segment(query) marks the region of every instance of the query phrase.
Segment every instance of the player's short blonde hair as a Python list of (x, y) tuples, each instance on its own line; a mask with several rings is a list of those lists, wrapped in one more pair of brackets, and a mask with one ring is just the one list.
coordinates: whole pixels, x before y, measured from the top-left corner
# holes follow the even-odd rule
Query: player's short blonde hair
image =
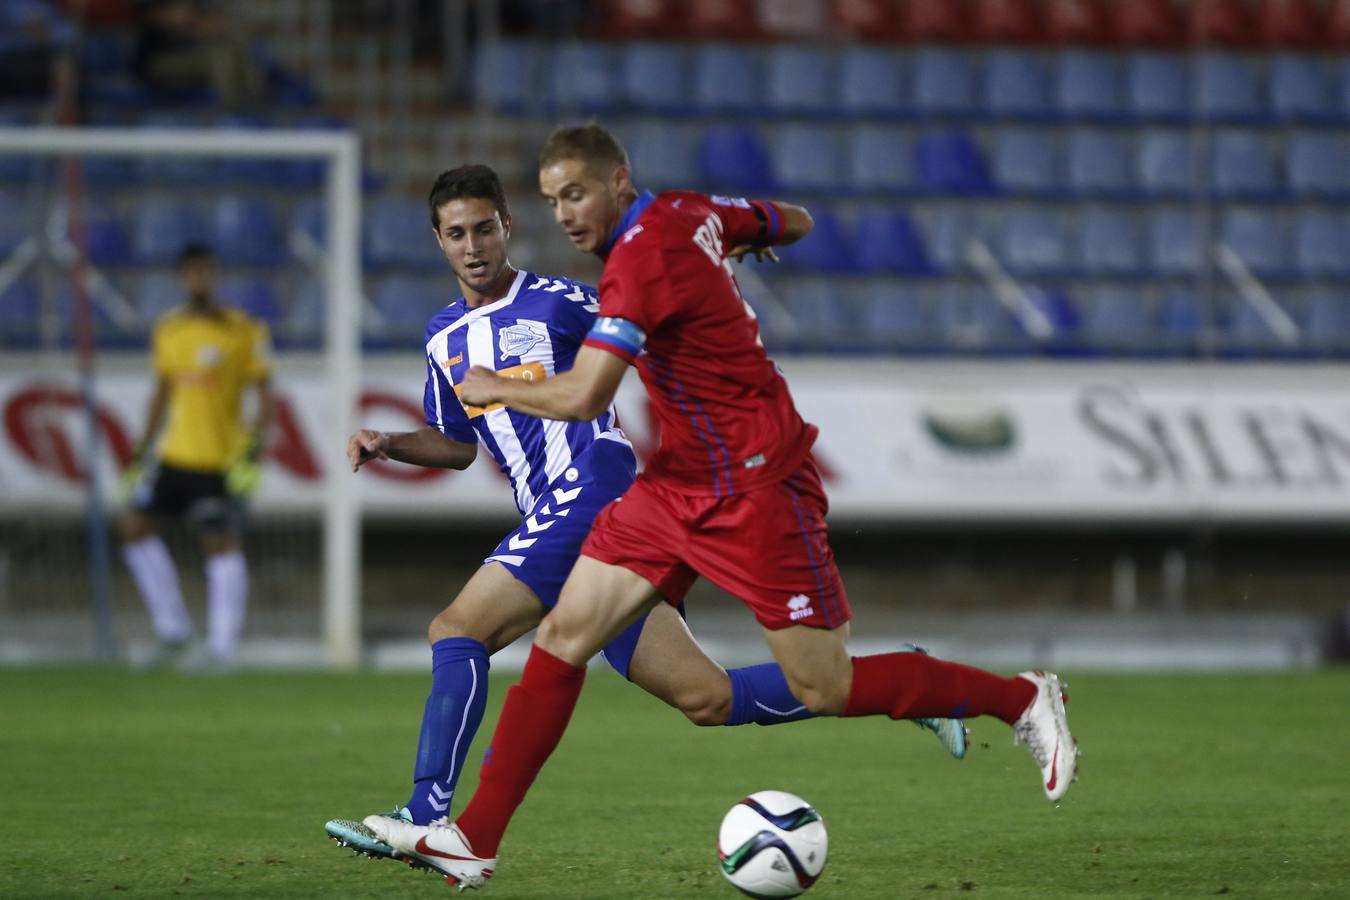
[(603, 180), (613, 169), (621, 166), (632, 172), (628, 154), (617, 138), (606, 129), (594, 123), (584, 125), (559, 127), (547, 138), (539, 154), (539, 170), (563, 160), (581, 160), (591, 174)]

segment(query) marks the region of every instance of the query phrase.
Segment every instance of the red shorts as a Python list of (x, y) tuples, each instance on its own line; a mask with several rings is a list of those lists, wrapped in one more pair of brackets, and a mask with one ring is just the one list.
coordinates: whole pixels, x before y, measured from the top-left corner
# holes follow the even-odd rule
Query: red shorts
[(601, 510), (581, 551), (583, 555), (631, 570), (656, 586), (671, 603), (679, 603), (699, 574), (745, 603), (763, 627), (778, 630), (794, 625), (833, 629), (849, 621), (852, 613), (827, 538), (825, 519), (827, 501), (817, 469), (809, 457), (785, 480), (729, 497), (689, 496), (643, 476), (621, 497)]

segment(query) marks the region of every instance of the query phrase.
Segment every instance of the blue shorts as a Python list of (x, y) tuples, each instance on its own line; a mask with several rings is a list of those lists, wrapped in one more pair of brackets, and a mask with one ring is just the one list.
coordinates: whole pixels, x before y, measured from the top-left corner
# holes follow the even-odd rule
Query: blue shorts
[[(595, 519), (601, 510), (630, 487), (635, 478), (635, 461), (631, 449), (613, 441), (597, 439), (586, 454), (553, 483), (536, 501), (519, 526), (505, 537), (484, 561), (500, 563), (516, 578), (532, 590), (547, 608), (553, 608)], [(603, 657), (624, 678), (628, 678), (631, 659), (646, 620), (645, 616), (630, 626), (602, 650)]]

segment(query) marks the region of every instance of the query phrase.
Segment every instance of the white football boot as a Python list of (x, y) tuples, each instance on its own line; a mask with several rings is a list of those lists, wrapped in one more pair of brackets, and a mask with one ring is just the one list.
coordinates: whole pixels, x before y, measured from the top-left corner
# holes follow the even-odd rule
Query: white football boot
[(1060, 801), (1076, 778), (1078, 750), (1077, 745), (1068, 728), (1062, 688), (1056, 675), (1039, 671), (1022, 672), (1017, 676), (1032, 683), (1036, 689), (1035, 697), (1014, 724), (1014, 743), (1026, 745), (1041, 770), (1042, 781), (1046, 796), (1053, 802)]
[(380, 840), (392, 847), (399, 858), (414, 867), (430, 869), (446, 876), (448, 884), (458, 886), (460, 890), (481, 887), (495, 870), (496, 860), (479, 857), (473, 851), (461, 830), (452, 822), (439, 821), (429, 825), (416, 825), (383, 815), (370, 815), (362, 823)]

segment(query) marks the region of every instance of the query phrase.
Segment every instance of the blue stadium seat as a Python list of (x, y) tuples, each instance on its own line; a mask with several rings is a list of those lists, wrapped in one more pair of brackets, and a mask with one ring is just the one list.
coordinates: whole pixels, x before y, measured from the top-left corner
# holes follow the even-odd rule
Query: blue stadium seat
[(1014, 51), (994, 51), (986, 57), (984, 69), (984, 102), (989, 112), (1000, 118), (1027, 119), (1045, 119), (1053, 112), (1049, 76), (1044, 65), (1032, 54)]
[(27, 347), (36, 344), (39, 336), (39, 325), (41, 310), (41, 296), (35, 284), (27, 279), (19, 279), (0, 290), (0, 346)]
[(1140, 269), (1140, 251), (1139, 226), (1134, 217), (1122, 212), (1093, 209), (1083, 213), (1078, 224), (1079, 248), (1079, 267), (1089, 276), (1118, 277), (1137, 275)]
[(586, 41), (568, 41), (558, 44), (547, 58), (547, 69), (545, 77), (547, 109), (561, 114), (605, 114), (616, 106), (614, 71), (616, 64), (613, 51), (608, 45)]
[(1283, 347), (1281, 339), (1258, 309), (1240, 296), (1224, 296), (1221, 301), (1224, 307), (1223, 314), (1220, 318), (1225, 328), (1229, 349), (1269, 352)]
[(919, 139), (915, 152), (917, 173), (920, 186), (927, 190), (943, 193), (974, 194), (988, 194), (993, 192), (994, 186), (989, 176), (985, 161), (978, 147), (970, 137), (959, 131), (944, 131), (924, 134)]
[(846, 291), (836, 282), (821, 278), (792, 279), (778, 292), (783, 305), (794, 321), (796, 328), (796, 340), (805, 349), (834, 349), (856, 336), (856, 327), (852, 308)]
[(1174, 54), (1136, 53), (1129, 58), (1127, 65), (1127, 102), (1130, 113), (1137, 119), (1143, 121), (1179, 121), (1188, 117), (1190, 106), (1190, 91), (1187, 66), (1184, 57)]
[(935, 273), (935, 269), (927, 253), (922, 236), (910, 217), (899, 211), (873, 211), (860, 214), (857, 224), (857, 265), (864, 272), (910, 275), (930, 275)]
[(1124, 101), (1120, 69), (1114, 57), (1103, 52), (1068, 51), (1061, 54), (1056, 71), (1055, 95), (1058, 111), (1063, 117), (1073, 120), (1109, 121), (1119, 119), (1124, 113)]
[(839, 64), (838, 91), (838, 105), (840, 112), (849, 117), (898, 117), (908, 112), (908, 98), (900, 56), (888, 48), (876, 48), (848, 45), (843, 49)]
[(729, 44), (710, 44), (696, 47), (693, 59), (693, 92), (694, 112), (701, 114), (716, 113), (761, 112), (764, 104), (763, 85), (759, 61), (752, 50), (744, 46)]
[(96, 265), (117, 266), (131, 263), (134, 259), (130, 240), (123, 222), (111, 209), (96, 206), (86, 211), (84, 240), (88, 259)]
[(1140, 139), (1135, 159), (1136, 183), (1145, 194), (1153, 198), (1184, 197), (1194, 192), (1197, 180), (1203, 176), (1197, 166), (1196, 148), (1190, 137), (1178, 131), (1145, 131)]
[(542, 48), (533, 42), (507, 39), (503, 39), (483, 46), (477, 52), (474, 68), (474, 96), (479, 105), (500, 111), (516, 113), (537, 112), (540, 108), (536, 61), (543, 56)]
[(950, 116), (969, 116), (981, 111), (975, 88), (975, 77), (970, 63), (966, 57), (956, 52), (933, 49), (920, 49), (913, 57), (913, 102), (916, 115), (926, 118)]
[(1317, 288), (1310, 292), (1305, 306), (1302, 324), (1304, 329), (1306, 342), (1316, 348), (1334, 348), (1343, 352), (1350, 351), (1350, 295), (1343, 290), (1331, 288)]
[(1223, 215), (1219, 229), (1219, 240), (1230, 248), (1255, 275), (1269, 277), (1280, 276), (1289, 271), (1289, 257), (1286, 246), (1286, 235), (1280, 221), (1268, 212), (1251, 209), (1231, 209)]
[(269, 329), (273, 329), (282, 321), (281, 308), (275, 293), (266, 280), (237, 276), (228, 276), (221, 281), (219, 289), (220, 297), (225, 304), (236, 307), (267, 324)]
[(164, 271), (152, 271), (141, 279), (134, 302), (140, 319), (144, 327), (151, 327), (159, 317), (172, 308), (182, 305), (185, 301), (182, 285), (176, 276)]
[(1265, 106), (1257, 76), (1250, 62), (1241, 56), (1212, 54), (1205, 54), (1198, 59), (1196, 76), (1198, 80), (1198, 112), (1209, 121), (1237, 122), (1249, 122), (1265, 117)]
[(687, 112), (688, 80), (686, 51), (682, 45), (664, 42), (636, 42), (623, 45), (622, 85), (628, 105), (636, 111), (671, 114)]
[(203, 240), (205, 233), (198, 214), (194, 207), (181, 200), (150, 196), (141, 202), (135, 210), (133, 224), (133, 246), (137, 259), (144, 263), (159, 264), (173, 263), (183, 248), (190, 243)]
[(991, 163), (995, 183), (1005, 192), (1016, 195), (1048, 196), (1062, 191), (1062, 180), (1059, 173), (1058, 147), (1054, 135), (1044, 129), (1023, 129), (1005, 128), (999, 130), (994, 140)]
[(321, 197), (311, 196), (301, 201), (295, 209), (291, 222), (291, 231), (306, 234), (321, 246), (325, 246), (327, 229), (326, 207)]
[(373, 303), (376, 310), (388, 330), (400, 333), (420, 333), (432, 316), (452, 299), (451, 291), (443, 281), (399, 275), (384, 278), (375, 291)]
[(1288, 139), (1285, 160), (1287, 182), (1293, 193), (1299, 197), (1342, 198), (1350, 196), (1350, 152), (1343, 137), (1335, 134), (1296, 132)]
[[(137, 161), (141, 179), (147, 183), (163, 183), (199, 186), (210, 185), (217, 180), (220, 160), (212, 158), (168, 155), (164, 156), (140, 156)], [(195, 118), (184, 114), (168, 112), (149, 112), (141, 117), (140, 126), (147, 129), (178, 129), (200, 127), (203, 123)]]
[(426, 208), (421, 202), (390, 197), (379, 197), (370, 203), (363, 230), (364, 255), (369, 264), (375, 267), (400, 267), (438, 269), (444, 266), (445, 262), (431, 229)]
[(223, 195), (216, 203), (212, 217), (213, 243), (222, 261), (227, 264), (262, 266), (277, 266), (285, 259), (287, 250), (286, 243), (271, 206), (263, 200), (245, 199), (235, 195)]
[(1024, 275), (1061, 273), (1068, 268), (1070, 259), (1067, 240), (1062, 223), (1055, 213), (1038, 209), (1012, 210), (1005, 216), (999, 245), (1001, 259), (1014, 274)]
[(667, 122), (642, 122), (635, 124), (621, 126), (620, 131), (634, 167), (636, 178), (655, 189), (689, 188), (699, 182), (696, 133), (688, 127), (680, 127)]
[(836, 93), (834, 60), (827, 51), (814, 47), (779, 43), (769, 49), (766, 63), (767, 101), (768, 111), (782, 115), (819, 115), (834, 111)]
[(1327, 121), (1335, 116), (1331, 81), (1322, 60), (1316, 56), (1281, 54), (1271, 58), (1269, 66), (1269, 86), (1271, 110), (1277, 118), (1286, 121)]
[(1343, 123), (1350, 122), (1350, 60), (1344, 60), (1339, 63), (1336, 79), (1338, 84), (1335, 88), (1337, 96), (1336, 111), (1337, 118)]
[[(227, 182), (263, 186), (283, 185), (290, 182), (295, 161), (280, 158), (256, 157), (224, 157), (217, 164), (216, 177)], [(224, 130), (238, 130), (261, 131), (271, 127), (271, 123), (264, 118), (234, 115), (224, 118), (217, 124)]]
[(866, 194), (902, 193), (913, 190), (913, 147), (904, 132), (895, 128), (872, 126), (860, 126), (848, 131), (845, 146), (845, 183), (854, 191)]
[(1350, 220), (1344, 212), (1305, 211), (1300, 214), (1295, 224), (1294, 247), (1296, 266), (1301, 273), (1310, 278), (1329, 277), (1350, 278)]
[(1066, 146), (1066, 169), (1067, 183), (1072, 191), (1081, 196), (1123, 197), (1134, 193), (1128, 151), (1124, 138), (1113, 132), (1072, 130), (1068, 136)]
[(1201, 223), (1193, 212), (1163, 208), (1152, 212), (1149, 230), (1149, 245), (1148, 258), (1149, 266), (1155, 274), (1166, 277), (1195, 275), (1202, 268), (1205, 258), (1201, 235)]
[(703, 182), (714, 188), (754, 194), (774, 189), (770, 159), (760, 136), (753, 128), (726, 125), (709, 127), (704, 133), (698, 147), (698, 160)]
[(942, 288), (937, 305), (937, 321), (941, 332), (950, 346), (956, 350), (995, 353), (1030, 350), (1031, 346), (1008, 311), (985, 288), (971, 288), (961, 284), (949, 283)]
[(828, 209), (813, 210), (814, 227), (808, 235), (798, 242), (776, 249), (785, 267), (803, 269), (835, 274), (856, 272), (856, 244), (836, 213)]
[(1148, 297), (1135, 289), (1106, 286), (1092, 291), (1088, 299), (1084, 330), (1092, 342), (1105, 349), (1117, 350), (1132, 350), (1145, 349), (1154, 334), (1154, 326)]
[(119, 156), (89, 155), (81, 158), (81, 169), (84, 180), (89, 184), (101, 187), (107, 186), (121, 188), (135, 186), (141, 179), (142, 169), (139, 161), (136, 157)]
[(861, 289), (859, 316), (859, 327), (867, 344), (875, 349), (918, 348), (930, 346), (933, 338), (933, 326), (929, 308), (923, 293), (906, 284), (879, 279), (869, 279)]
[(974, 220), (967, 210), (958, 205), (942, 205), (933, 211), (924, 222), (923, 233), (930, 260), (943, 272), (954, 273), (962, 271), (966, 268), (965, 255), (965, 244), (967, 237), (977, 230)]
[(838, 137), (831, 129), (801, 124), (782, 126), (770, 141), (768, 149), (772, 163), (775, 183), (783, 189), (791, 191), (823, 191), (838, 188), (842, 170)]
[(1212, 184), (1215, 192), (1219, 197), (1256, 199), (1273, 197), (1280, 189), (1275, 161), (1265, 138), (1258, 133), (1246, 131), (1221, 131), (1214, 135), (1212, 146)]
[(1172, 350), (1185, 353), (1196, 349), (1195, 345), (1210, 328), (1210, 324), (1214, 317), (1208, 306), (1189, 288), (1176, 288), (1165, 293), (1161, 301), (1158, 322), (1160, 335)]

